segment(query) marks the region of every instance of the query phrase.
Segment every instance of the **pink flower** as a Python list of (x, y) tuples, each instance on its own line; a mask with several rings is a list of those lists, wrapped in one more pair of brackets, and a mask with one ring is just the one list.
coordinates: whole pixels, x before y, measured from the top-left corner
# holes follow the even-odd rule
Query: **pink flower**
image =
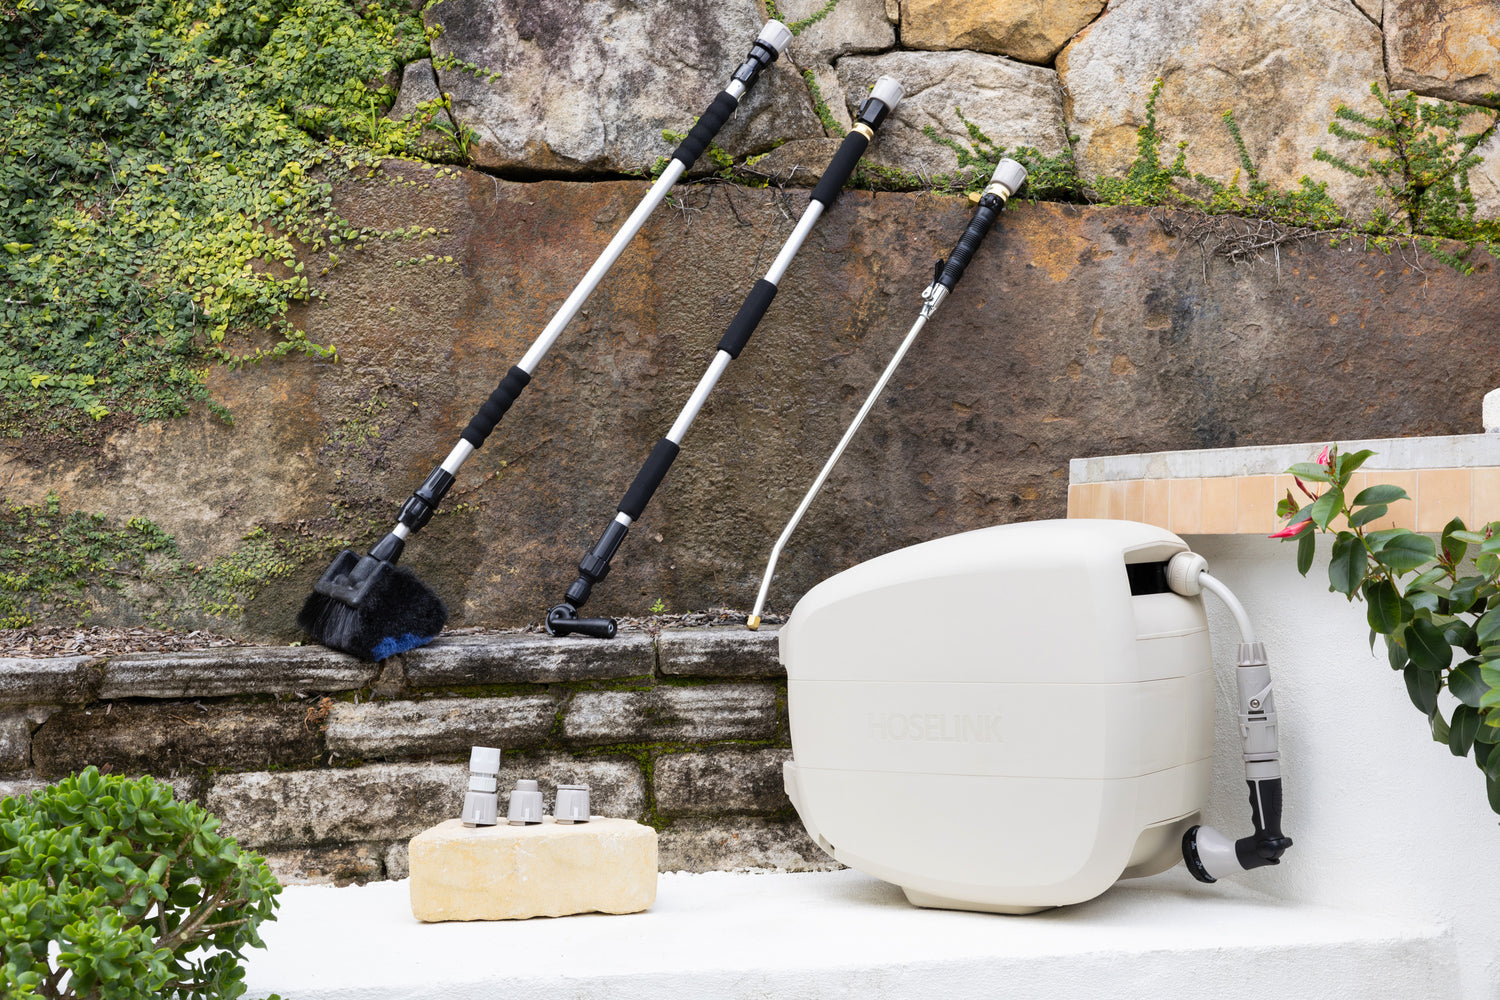
[(1325, 446), (1321, 453), (1318, 456), (1316, 460), (1318, 464), (1328, 466), (1330, 451), (1330, 446)]
[(1313, 523), (1310, 518), (1287, 526), (1276, 532), (1269, 535), (1270, 538), (1289, 538), (1294, 537), (1302, 533), (1306, 528), (1311, 527)]

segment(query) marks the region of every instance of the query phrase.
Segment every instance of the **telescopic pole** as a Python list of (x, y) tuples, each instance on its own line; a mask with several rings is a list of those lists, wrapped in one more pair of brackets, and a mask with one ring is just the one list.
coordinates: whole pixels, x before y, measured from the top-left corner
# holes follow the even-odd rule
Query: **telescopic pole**
[(616, 516), (579, 564), (579, 576), (567, 590), (564, 601), (550, 609), (546, 621), (547, 632), (554, 635), (580, 634), (603, 638), (613, 638), (618, 624), (611, 618), (578, 618), (578, 610), (588, 599), (593, 587), (608, 575), (612, 559), (634, 521), (638, 519), (678, 454), (685, 435), (728, 364), (741, 353), (777, 293), (779, 282), (821, 215), (837, 198), (881, 124), (901, 100), (903, 90), (894, 78), (881, 77), (861, 107), (855, 125), (841, 145), (814, 190), (808, 206), (763, 279), (757, 281), (719, 343), (717, 353), (667, 434), (659, 440), (619, 505)]

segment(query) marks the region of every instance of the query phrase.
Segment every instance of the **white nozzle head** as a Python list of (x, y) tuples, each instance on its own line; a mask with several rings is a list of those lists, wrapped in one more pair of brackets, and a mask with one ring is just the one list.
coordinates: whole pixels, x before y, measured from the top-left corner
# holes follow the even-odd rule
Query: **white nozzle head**
[(991, 183), (1002, 185), (1012, 196), (1018, 191), (1027, 178), (1027, 170), (1018, 162), (1009, 158), (1001, 158), (992, 176)]
[(904, 92), (899, 82), (891, 76), (882, 76), (877, 80), (872, 89), (869, 96), (882, 102), (889, 110), (894, 110), (903, 98)]
[(476, 746), (471, 748), (471, 756), (469, 769), (473, 773), (492, 775), (497, 774), (500, 768), (501, 750), (496, 748)]
[(783, 53), (793, 37), (792, 31), (781, 21), (773, 19), (767, 22), (758, 35), (757, 41), (771, 48), (779, 55)]

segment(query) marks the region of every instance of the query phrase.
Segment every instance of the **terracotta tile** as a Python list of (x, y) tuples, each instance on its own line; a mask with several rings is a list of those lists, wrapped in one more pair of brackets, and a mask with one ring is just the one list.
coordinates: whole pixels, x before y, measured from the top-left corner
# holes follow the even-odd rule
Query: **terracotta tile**
[(1278, 498), (1275, 488), (1275, 477), (1271, 475), (1237, 477), (1236, 482), (1236, 513), (1235, 532), (1241, 534), (1268, 534), (1276, 530), (1275, 506)]
[(1086, 500), (1090, 486), (1086, 484), (1070, 484), (1068, 488), (1067, 513), (1067, 518), (1084, 518)]
[(1105, 484), (1101, 501), (1101, 508), (1100, 517), (1116, 520), (1124, 519), (1126, 484), (1122, 481), (1116, 481)]
[(1135, 521), (1145, 521), (1145, 481), (1137, 479), (1126, 482), (1125, 487), (1125, 508), (1124, 515), (1125, 519)]
[(1200, 533), (1202, 521), (1202, 480), (1195, 478), (1190, 479), (1174, 479), (1168, 481), (1169, 504), (1167, 529), (1177, 534)]
[(1205, 478), (1202, 482), (1202, 517), (1201, 532), (1207, 534), (1231, 534), (1235, 532), (1237, 517), (1237, 476)]
[(1477, 468), (1473, 472), (1472, 520), (1471, 528), (1500, 519), (1500, 468)]
[(1417, 529), (1423, 531), (1440, 532), (1452, 518), (1459, 517), (1469, 523), (1472, 502), (1472, 474), (1470, 469), (1442, 469), (1438, 470), (1422, 470), (1418, 472), (1419, 501), (1417, 515)]
[(1143, 496), (1143, 509), (1142, 520), (1146, 523), (1163, 528), (1167, 528), (1169, 509), (1169, 498), (1168, 481), (1160, 479), (1149, 479), (1144, 481)]
[(1398, 471), (1378, 470), (1369, 472), (1367, 485), (1387, 484), (1402, 487), (1412, 499), (1399, 501), (1391, 504), (1389, 516), (1366, 527), (1371, 530), (1399, 527), (1415, 529), (1416, 524), (1418, 493), (1418, 473), (1414, 471)]

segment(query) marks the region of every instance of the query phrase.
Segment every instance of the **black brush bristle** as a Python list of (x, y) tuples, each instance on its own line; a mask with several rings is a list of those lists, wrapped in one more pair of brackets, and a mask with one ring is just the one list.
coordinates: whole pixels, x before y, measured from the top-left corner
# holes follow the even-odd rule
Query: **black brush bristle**
[(448, 612), (440, 598), (405, 567), (396, 566), (391, 568), (357, 607), (317, 592), (310, 594), (297, 618), (299, 626), (316, 642), (369, 661), (376, 661), (429, 643), (440, 633), (448, 618)]

